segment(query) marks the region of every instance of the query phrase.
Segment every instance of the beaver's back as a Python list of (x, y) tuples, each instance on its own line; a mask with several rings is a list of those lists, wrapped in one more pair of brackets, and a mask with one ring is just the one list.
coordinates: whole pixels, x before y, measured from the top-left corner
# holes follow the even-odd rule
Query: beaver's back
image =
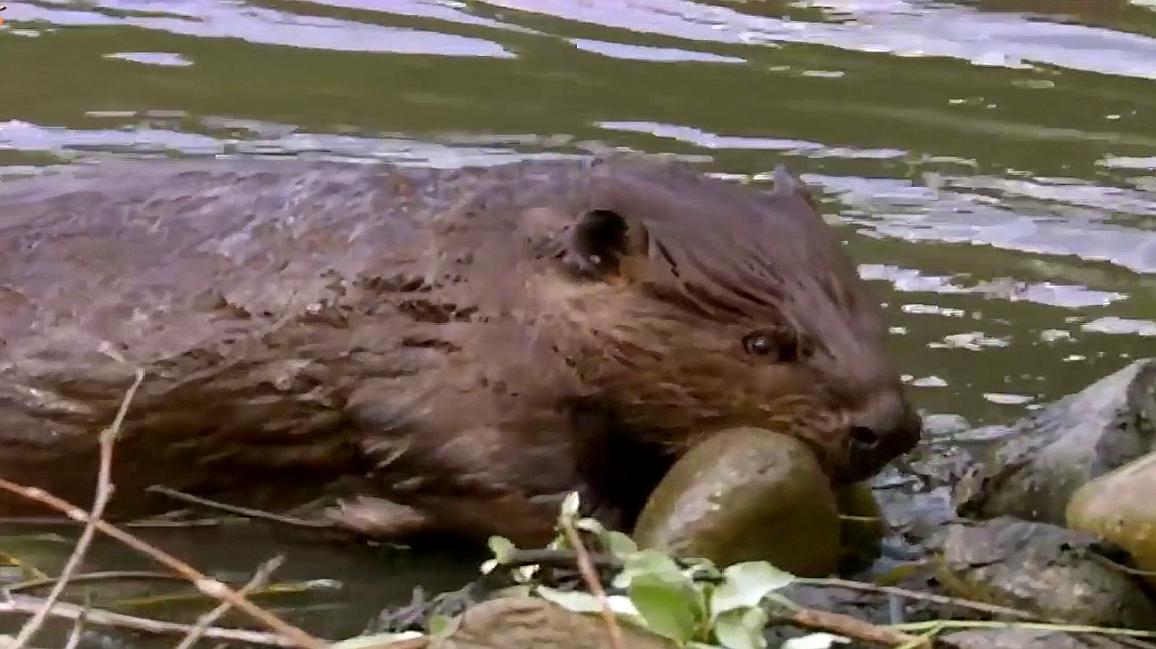
[[(433, 252), (431, 233), (439, 216), (470, 200), (481, 186), (526, 175), (526, 195), (544, 174), (565, 176), (575, 165), (549, 163), (448, 171), (373, 165), (283, 162), (143, 163), (106, 164), (0, 184), (0, 425), (0, 476), (36, 481), (67, 457), (68, 481), (55, 474), (51, 483), (59, 491), (66, 482), (89, 488), (97, 431), (110, 422), (137, 366), (148, 374), (136, 398), (116, 464), (125, 490), (159, 480), (176, 487), (205, 478), (190, 462), (214, 467), (215, 481), (257, 482), (244, 473), (289, 465), (301, 479), (311, 469), (338, 476), (356, 468), (358, 451), (340, 431), (343, 404), (355, 384), (377, 377), (408, 377), (412, 391), (433, 380), (447, 357), (422, 329), (453, 314), (439, 312), (445, 302), (429, 296), (443, 262)], [(488, 200), (514, 200), (517, 186)]]

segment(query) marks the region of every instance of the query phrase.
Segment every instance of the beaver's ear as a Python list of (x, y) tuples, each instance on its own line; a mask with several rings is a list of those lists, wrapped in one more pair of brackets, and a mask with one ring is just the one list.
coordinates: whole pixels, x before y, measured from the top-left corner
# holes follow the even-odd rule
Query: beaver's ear
[(772, 174), (773, 186), (771, 197), (787, 197), (796, 196), (801, 198), (813, 209), (818, 210), (818, 203), (808, 188), (790, 173), (783, 163), (779, 163), (775, 167)]
[(626, 217), (615, 211), (596, 208), (581, 215), (570, 227), (567, 234), (565, 262), (567, 266), (576, 273), (593, 277), (604, 277), (608, 275), (633, 275), (637, 264), (631, 263), (646, 255), (648, 247), (648, 234), (640, 221)]

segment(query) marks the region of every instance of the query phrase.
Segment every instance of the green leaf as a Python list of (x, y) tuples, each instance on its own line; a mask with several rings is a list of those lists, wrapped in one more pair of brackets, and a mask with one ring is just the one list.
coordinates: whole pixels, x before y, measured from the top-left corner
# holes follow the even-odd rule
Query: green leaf
[(601, 522), (593, 518), (580, 518), (575, 522), (575, 526), (577, 529), (586, 531), (601, 537), (606, 533), (606, 529)]
[(688, 580), (669, 580), (658, 574), (645, 573), (636, 576), (631, 580), (628, 591), (630, 599), (650, 631), (684, 644), (693, 638), (700, 622), (705, 617), (696, 592)]
[(495, 560), (499, 563), (505, 563), (516, 550), (516, 546), (507, 538), (500, 536), (489, 536), (488, 543), (489, 548), (494, 555)]
[(384, 633), (362, 636), (358, 636), (334, 643), (330, 645), (331, 649), (368, 649), (395, 642), (423, 637), (425, 635), (416, 631), (408, 631), (397, 633)]
[(512, 554), (516, 551), (516, 547), (509, 539), (499, 536), (490, 536), (488, 540), (488, 546), (495, 557), (482, 563), (479, 570), (483, 574), (489, 574), (499, 566), (507, 562)]
[(635, 578), (642, 575), (652, 575), (671, 582), (681, 582), (688, 585), (692, 584), (690, 578), (683, 573), (673, 559), (664, 553), (655, 549), (645, 549), (635, 552), (629, 553), (622, 557), (623, 567), (612, 583), (617, 588), (628, 588)]
[(457, 630), (459, 623), (457, 619), (446, 615), (432, 615), (427, 622), (427, 627), (428, 635), (435, 636), (445, 637), (450, 635)]
[(781, 645), (781, 649), (830, 649), (834, 643), (846, 644), (850, 643), (850, 639), (840, 636), (824, 633), (814, 633), (808, 635), (790, 639)]
[(643, 626), (643, 620), (638, 610), (628, 596), (620, 595), (609, 595), (607, 598), (610, 609), (617, 616), (627, 620), (639, 626)]
[(736, 608), (720, 614), (714, 623), (714, 633), (720, 644), (730, 649), (765, 649), (767, 642), (764, 634), (764, 630), (767, 623), (767, 615), (762, 609), (755, 607), (748, 608)]
[(718, 586), (713, 595), (710, 606), (712, 619), (728, 611), (738, 608), (756, 607), (770, 593), (786, 586), (793, 581), (794, 576), (762, 561), (740, 563), (729, 566), (723, 571), (724, 583)]
[(518, 583), (527, 583), (532, 580), (540, 568), (536, 563), (532, 565), (519, 566), (512, 571), (514, 581)]
[(581, 613), (588, 613), (599, 612), (602, 608), (597, 598), (591, 594), (579, 591), (562, 591), (540, 585), (536, 590), (537, 594), (548, 601), (568, 610)]
[(684, 568), (684, 574), (693, 579), (700, 578), (709, 578), (713, 580), (721, 580), (723, 575), (714, 563), (708, 559), (698, 558), (693, 559), (683, 559), (683, 563), (688, 567)]
[[(538, 586), (534, 591), (542, 598), (566, 609), (580, 613), (598, 613), (602, 612), (602, 607), (596, 596), (580, 591), (562, 591), (544, 586)], [(607, 597), (607, 603), (611, 611), (619, 616), (638, 623), (642, 622), (639, 612), (627, 597), (619, 595), (612, 595)]]
[(566, 496), (561, 505), (561, 516), (567, 518), (573, 518), (577, 516), (580, 506), (580, 497), (578, 491), (573, 491)]
[(621, 558), (628, 554), (633, 553), (638, 551), (638, 547), (635, 541), (629, 536), (621, 532), (615, 531), (608, 531), (602, 538), (606, 551), (616, 557)]

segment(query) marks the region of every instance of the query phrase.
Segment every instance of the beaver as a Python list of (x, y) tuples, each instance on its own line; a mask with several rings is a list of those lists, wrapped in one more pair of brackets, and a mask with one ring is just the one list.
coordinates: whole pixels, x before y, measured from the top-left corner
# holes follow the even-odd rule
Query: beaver
[[(834, 483), (863, 480), (917, 443), (921, 426), (885, 348), (884, 314), (804, 186), (779, 165), (769, 192), (714, 178), (677, 162), (621, 156), (529, 161), (449, 169), (375, 163), (252, 160), (103, 162), (0, 183), (0, 477), (44, 488), (82, 505), (92, 496), (100, 431), (110, 424), (139, 367), (145, 372), (115, 445), (113, 516), (143, 515), (162, 505), (149, 484), (270, 507), (338, 485), (373, 505), (370, 525), (353, 497), (337, 515), (351, 527), (387, 539), (430, 531), (479, 537), (497, 533), (526, 544), (550, 537), (560, 499), (576, 489), (590, 514), (626, 528), (671, 463), (710, 430), (750, 424), (805, 439)], [(0, 514), (24, 513), (30, 505), (5, 495)]]

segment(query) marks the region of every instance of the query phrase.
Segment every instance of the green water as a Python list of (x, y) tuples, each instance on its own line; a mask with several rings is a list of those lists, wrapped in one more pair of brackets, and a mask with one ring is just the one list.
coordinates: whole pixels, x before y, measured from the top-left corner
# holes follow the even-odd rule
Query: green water
[[(106, 156), (289, 156), (394, 160), (446, 166), (622, 148), (679, 154), (708, 171), (758, 182), (781, 160), (815, 188), (857, 262), (886, 303), (894, 326), (893, 346), (924, 412), (962, 416), (973, 425), (1005, 421), (1156, 350), (1156, 8), (1119, 0), (989, 0), (942, 2), (919, 0), (499, 0), (490, 2), (439, 0), (56, 0), (9, 3), (0, 37), (0, 174), (27, 172), (30, 165), (69, 164)], [(415, 581), (464, 569), (431, 559), (384, 562), (377, 552), (299, 545), (298, 572), (358, 583), (357, 603), (406, 591)], [(177, 537), (184, 556), (203, 568), (225, 561), (251, 566), (265, 557), (261, 545)], [(360, 629), (368, 605), (349, 612), (317, 621), (335, 633)]]

